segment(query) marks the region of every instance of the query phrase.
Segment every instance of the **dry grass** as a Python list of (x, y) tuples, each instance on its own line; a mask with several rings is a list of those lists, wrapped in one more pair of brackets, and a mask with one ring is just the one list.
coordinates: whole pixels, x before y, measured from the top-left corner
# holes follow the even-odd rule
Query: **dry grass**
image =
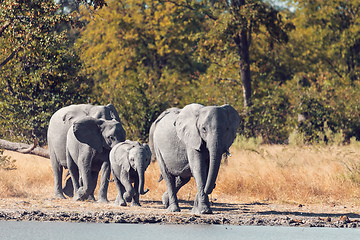
[(351, 146), (333, 146), (329, 147), (313, 146), (308, 146), (300, 148), (296, 147), (272, 146), (262, 146), (256, 150), (247, 150), (245, 149), (234, 151), (233, 157), (229, 158), (229, 162), (227, 166), (223, 166), (220, 171), (216, 189), (213, 193), (222, 196), (228, 196), (236, 199), (240, 201), (263, 201), (268, 199), (273, 202), (330, 204), (343, 203), (348, 203), (359, 205), (360, 189), (359, 179), (360, 173), (360, 150)]
[(16, 170), (6, 170), (0, 169), (0, 198), (11, 197), (38, 198), (46, 196), (49, 197), (53, 195), (53, 189), (52, 191), (53, 181), (53, 177), (51, 165), (49, 159), (44, 158), (33, 155), (27, 154), (21, 154), (16, 152), (6, 151), (5, 150), (4, 155), (11, 157), (12, 160), (16, 160), (15, 164), (16, 166)]
[[(354, 145), (344, 146), (325, 146), (288, 147), (277, 145), (271, 146), (263, 145), (254, 149), (232, 149), (232, 157), (228, 158), (228, 163), (221, 166), (215, 190), (210, 197), (221, 202), (244, 202), (263, 201), (268, 199), (272, 202), (283, 203), (332, 204), (345, 204), (360, 205), (360, 148)], [(35, 199), (53, 197), (53, 178), (50, 160), (34, 156), (5, 151), (5, 155), (11, 156), (16, 162), (17, 169), (9, 171), (0, 170), (0, 198), (14, 197)], [(157, 163), (152, 163), (147, 170), (145, 187), (150, 189), (149, 193), (141, 197), (142, 200), (154, 200), (161, 201), (161, 197), (166, 189), (164, 181), (158, 182), (160, 170)], [(193, 180), (182, 188), (178, 195), (179, 199), (192, 201), (196, 193), (196, 186)], [(116, 193), (115, 184), (111, 182), (108, 196), (110, 201), (115, 201)]]

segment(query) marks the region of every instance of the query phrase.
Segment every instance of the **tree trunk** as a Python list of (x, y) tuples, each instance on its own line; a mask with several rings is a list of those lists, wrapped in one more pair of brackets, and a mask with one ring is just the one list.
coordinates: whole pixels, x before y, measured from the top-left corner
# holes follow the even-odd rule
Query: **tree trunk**
[(251, 106), (251, 82), (250, 61), (250, 54), (249, 52), (250, 44), (248, 40), (248, 31), (246, 30), (241, 30), (240, 34), (237, 34), (234, 40), (236, 44), (238, 49), (238, 53), (240, 57), (239, 66), (240, 70), (240, 74), (242, 82), (244, 101), (244, 108)]
[[(239, 58), (240, 56), (239, 66), (240, 70), (240, 74), (242, 82), (244, 102), (244, 108), (251, 106), (251, 83), (250, 60), (250, 50), (249, 52), (251, 41), (251, 25), (249, 28), (243, 27), (240, 32), (235, 34), (234, 41), (237, 47)], [(245, 4), (245, 0), (240, 0), (236, 1), (232, 1), (233, 5), (240, 9)]]
[(18, 152), (23, 153), (28, 153), (36, 155), (47, 158), (51, 158), (49, 156), (49, 151), (46, 149), (40, 147), (36, 147), (37, 143), (35, 140), (33, 145), (30, 145), (22, 143), (17, 143), (11, 142), (1, 139), (0, 140), (0, 148), (4, 148), (4, 149)]

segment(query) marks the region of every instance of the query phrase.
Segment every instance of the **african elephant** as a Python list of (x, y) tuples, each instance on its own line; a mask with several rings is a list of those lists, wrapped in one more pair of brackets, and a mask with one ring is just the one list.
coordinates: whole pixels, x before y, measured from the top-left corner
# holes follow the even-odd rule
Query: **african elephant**
[(193, 212), (197, 214), (212, 213), (209, 202), (208, 195), (213, 191), (218, 173), (223, 153), (227, 153), (236, 136), (237, 129), (240, 123), (240, 117), (237, 111), (229, 105), (217, 106), (205, 106), (194, 103), (186, 106), (182, 109), (172, 108), (165, 111), (160, 115), (152, 125), (150, 129), (149, 143), (152, 153), (156, 154), (156, 158), (160, 166), (161, 174), (167, 185), (167, 190), (163, 195), (162, 200), (168, 211), (173, 212), (180, 211), (176, 194), (182, 186), (186, 184), (193, 175), (196, 182), (197, 188), (197, 193), (194, 202)]
[(89, 117), (85, 117), (74, 122), (68, 131), (66, 146), (66, 156), (67, 164), (73, 184), (75, 192), (74, 200), (85, 200), (94, 192), (97, 182), (100, 169), (101, 171), (101, 183), (99, 191), (99, 201), (107, 201), (107, 189), (111, 171), (109, 157), (110, 150), (118, 143), (125, 141), (125, 132), (120, 122), (115, 120), (106, 120)]
[[(115, 204), (122, 206), (126, 206), (126, 201), (132, 203), (131, 206), (140, 206), (139, 199), (139, 195), (147, 193), (148, 189), (144, 190), (144, 183), (145, 181), (144, 174), (151, 161), (151, 152), (149, 146), (146, 144), (140, 144), (139, 142), (126, 140), (127, 141), (117, 144), (110, 152), (110, 160), (112, 173), (117, 189), (118, 194), (116, 199)], [(131, 184), (134, 183), (134, 186)]]
[(114, 119), (120, 122), (119, 116), (114, 106), (111, 104), (104, 106), (100, 105), (81, 104), (77, 105), (72, 105), (64, 107), (55, 112), (50, 119), (47, 136), (50, 155), (54, 176), (54, 189), (56, 198), (65, 198), (64, 193), (69, 197), (73, 197), (73, 188), (71, 180), (69, 178), (63, 190), (62, 183), (63, 168), (67, 168), (66, 159), (66, 143), (68, 130), (73, 122), (87, 116), (93, 117), (99, 119), (104, 119), (109, 120)]

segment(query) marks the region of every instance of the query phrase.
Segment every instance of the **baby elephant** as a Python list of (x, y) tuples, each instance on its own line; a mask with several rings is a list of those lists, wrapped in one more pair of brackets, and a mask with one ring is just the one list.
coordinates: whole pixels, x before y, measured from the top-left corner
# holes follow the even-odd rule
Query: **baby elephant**
[[(139, 142), (126, 140), (126, 141), (118, 144), (114, 146), (110, 152), (110, 157), (111, 168), (113, 176), (117, 189), (118, 194), (116, 199), (115, 204), (122, 206), (126, 206), (126, 202), (131, 202), (131, 206), (140, 206), (139, 199), (139, 194), (143, 195), (148, 192), (147, 188), (144, 192), (144, 174), (151, 161), (151, 152), (149, 146), (146, 144), (140, 144)], [(132, 183), (135, 183), (133, 188)]]

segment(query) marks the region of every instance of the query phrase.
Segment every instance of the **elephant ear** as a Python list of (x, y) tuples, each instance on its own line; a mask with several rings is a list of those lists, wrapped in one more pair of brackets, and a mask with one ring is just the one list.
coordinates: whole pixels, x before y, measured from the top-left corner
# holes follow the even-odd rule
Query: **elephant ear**
[(204, 106), (200, 104), (193, 103), (186, 106), (181, 110), (176, 120), (175, 124), (177, 135), (181, 141), (185, 143), (188, 147), (194, 148), (199, 151), (202, 143), (202, 139), (200, 135), (199, 131), (197, 127), (197, 121), (199, 116), (200, 108), (201, 110)]
[(103, 152), (103, 137), (100, 129), (98, 125), (102, 124), (103, 120), (95, 119), (91, 117), (85, 117), (73, 123), (73, 131), (76, 138), (79, 142), (86, 144), (100, 153)]
[(109, 104), (104, 107), (107, 107), (109, 109), (110, 115), (111, 118), (116, 120), (120, 122), (120, 120), (119, 115), (116, 109), (112, 104)]
[(130, 170), (131, 165), (130, 164), (129, 153), (131, 149), (135, 146), (132, 141), (126, 140), (126, 141), (121, 143), (117, 145), (117, 150), (115, 153), (116, 163), (121, 166), (127, 172), (131, 171)]
[(221, 106), (226, 112), (228, 114), (229, 124), (229, 134), (228, 134), (226, 142), (227, 148), (229, 148), (235, 139), (237, 130), (241, 122), (241, 119), (237, 111), (231, 106), (227, 104)]
[(146, 153), (146, 158), (148, 161), (146, 163), (147, 166), (151, 165), (150, 164), (152, 153), (148, 144), (144, 143), (143, 142), (142, 146), (144, 149)]

